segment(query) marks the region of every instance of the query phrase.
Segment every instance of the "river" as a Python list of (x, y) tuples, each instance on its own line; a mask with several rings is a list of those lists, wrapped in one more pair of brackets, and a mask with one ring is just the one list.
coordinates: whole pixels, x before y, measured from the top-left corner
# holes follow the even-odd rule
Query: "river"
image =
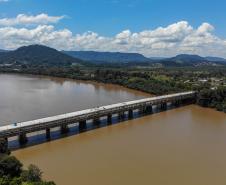
[[(14, 151), (13, 154), (21, 160), (26, 166), (31, 163), (39, 166), (44, 173), (44, 178), (48, 180), (53, 180), (59, 185), (113, 185), (118, 184), (127, 185), (138, 185), (136, 184), (148, 185), (152, 184), (157, 185), (222, 185), (226, 184), (226, 179), (225, 175), (226, 167), (226, 114), (209, 109), (202, 108), (195, 105), (191, 105), (147, 116), (101, 128), (57, 140)], [(1, 96), (0, 101), (0, 119), (4, 124), (16, 120), (22, 121), (67, 112), (134, 99), (147, 97), (148, 95), (143, 93), (112, 85), (89, 83), (52, 78), (15, 75), (0, 75)]]
[(68, 80), (57, 78), (49, 78), (41, 76), (35, 77), (31, 75), (16, 75), (0, 74), (0, 125), (4, 125), (17, 122), (28, 121), (45, 117), (57, 115), (100, 106), (126, 101), (143, 98), (148, 96), (148, 94), (132, 90), (115, 85), (103, 84), (80, 81)]

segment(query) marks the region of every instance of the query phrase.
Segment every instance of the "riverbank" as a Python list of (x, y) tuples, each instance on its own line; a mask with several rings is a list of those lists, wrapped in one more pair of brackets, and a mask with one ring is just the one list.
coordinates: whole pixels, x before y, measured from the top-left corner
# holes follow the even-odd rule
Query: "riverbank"
[[(212, 71), (208, 68), (208, 74), (204, 69), (199, 69), (202, 71), (193, 71), (193, 69), (173, 69), (169, 69), (169, 71), (162, 69), (156, 69), (156, 71), (150, 70), (128, 69), (127, 71), (125, 68), (119, 69), (98, 68), (61, 67), (62, 68), (52, 67), (45, 68), (41, 67), (30, 67), (26, 68), (23, 68), (19, 70), (5, 69), (0, 69), (0, 72), (23, 74), (42, 75), (52, 77), (59, 77), (61, 78), (78, 80), (89, 81), (108, 84), (114, 84), (151, 94), (152, 95), (161, 95), (174, 93), (193, 90), (197, 92), (197, 104), (204, 107), (208, 107), (216, 109), (220, 111), (226, 112), (226, 86), (220, 85), (222, 84), (215, 83), (216, 88), (211, 88), (211, 84), (208, 80), (204, 83), (198, 80), (200, 77), (204, 78), (217, 76), (216, 69)], [(184, 70), (185, 74), (182, 73)]]
[(162, 95), (172, 93), (187, 91), (191, 90), (191, 88), (173, 80), (168, 79), (156, 78), (152, 77), (148, 74), (140, 71), (128, 71), (124, 69), (119, 69), (97, 68), (88, 68), (84, 67), (80, 68), (76, 67), (50, 67), (46, 68), (38, 67), (30, 67), (24, 69), (24, 68), (16, 70), (14, 69), (1, 69), (0, 67), (0, 72), (9, 73), (21, 74), (42, 75), (52, 77), (58, 77), (68, 79), (90, 81), (108, 84), (113, 84), (120, 85), (132, 89), (155, 95)]

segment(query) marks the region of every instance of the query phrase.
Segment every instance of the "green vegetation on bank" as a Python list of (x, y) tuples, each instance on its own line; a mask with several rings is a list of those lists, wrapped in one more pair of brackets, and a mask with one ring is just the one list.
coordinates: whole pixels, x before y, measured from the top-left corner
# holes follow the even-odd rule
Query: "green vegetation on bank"
[(13, 156), (12, 156), (5, 154), (0, 154), (0, 185), (55, 185), (55, 183), (53, 182), (47, 182), (42, 180), (42, 173), (39, 168), (34, 165), (30, 165), (27, 170), (22, 168), (23, 166), (21, 162)]
[(208, 89), (205, 88), (205, 89), (200, 90), (200, 91), (197, 98), (197, 103), (202, 106), (205, 107), (215, 108), (219, 111), (224, 111), (226, 114), (226, 87), (219, 87), (219, 88), (214, 90)]
[(226, 111), (225, 105), (226, 73), (226, 67), (194, 67), (162, 68), (144, 67), (140, 66), (140, 67), (98, 66), (61, 66), (62, 67), (54, 66), (50, 67), (37, 65), (22, 65), (20, 66), (0, 67), (0, 72), (4, 72), (8, 73), (12, 72), (28, 74), (53, 76), (81, 80), (88, 80), (106, 83), (116, 84), (133, 89), (142, 91), (156, 95), (161, 95), (185, 91), (194, 90), (198, 92), (197, 99), (197, 103), (202, 106), (214, 108), (220, 111)]

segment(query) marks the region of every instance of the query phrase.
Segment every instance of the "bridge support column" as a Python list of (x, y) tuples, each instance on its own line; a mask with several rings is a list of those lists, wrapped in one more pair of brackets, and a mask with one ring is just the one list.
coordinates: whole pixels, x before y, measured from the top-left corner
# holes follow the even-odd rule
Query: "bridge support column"
[(62, 126), (61, 124), (61, 134), (65, 134), (69, 132), (69, 129), (67, 124), (63, 124)]
[(8, 147), (8, 139), (6, 138), (0, 138), (0, 153), (1, 153), (5, 154), (9, 152)]
[(175, 100), (173, 104), (175, 105), (173, 106), (179, 107), (181, 104), (181, 100)]
[(79, 131), (84, 131), (87, 127), (86, 121), (80, 121), (79, 124)]
[(181, 102), (182, 105), (188, 104), (189, 102), (189, 100), (187, 99), (182, 99)]
[(144, 114), (146, 111), (146, 106), (144, 106), (139, 109), (139, 114)]
[(131, 119), (133, 118), (133, 110), (132, 109), (128, 111), (128, 118)]
[(100, 122), (100, 118), (95, 118), (93, 121), (94, 125), (98, 125), (102, 122)]
[(107, 119), (108, 124), (111, 124), (112, 122), (112, 114), (108, 114)]
[(177, 107), (178, 105), (177, 106), (177, 101), (173, 101), (172, 104), (173, 106)]
[(197, 100), (196, 98), (191, 98), (191, 104), (195, 104)]
[(145, 113), (149, 114), (153, 112), (153, 110), (152, 105), (148, 105), (147, 107), (146, 105), (145, 112)]
[(181, 101), (183, 102), (181, 103), (186, 104), (191, 104), (196, 103), (196, 99), (194, 98), (187, 98)]
[(27, 139), (26, 133), (21, 133), (19, 136), (19, 143), (22, 145), (26, 144), (28, 141), (28, 137)]
[(125, 118), (125, 113), (124, 112), (120, 112), (119, 114), (118, 112), (118, 119), (120, 120), (124, 120)]
[(165, 102), (161, 103), (161, 110), (167, 110), (167, 104), (168, 103)]
[(50, 129), (51, 128), (46, 128), (46, 139), (50, 139), (51, 138)]

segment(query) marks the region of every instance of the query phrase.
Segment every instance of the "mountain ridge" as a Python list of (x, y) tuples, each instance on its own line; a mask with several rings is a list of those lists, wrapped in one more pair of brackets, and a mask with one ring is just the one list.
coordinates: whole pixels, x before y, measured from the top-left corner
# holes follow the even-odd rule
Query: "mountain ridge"
[(15, 63), (24, 64), (43, 65), (54, 65), (58, 66), (63, 65), (70, 65), (74, 63), (77, 63), (82, 64), (83, 62), (82, 60), (74, 58), (60, 52), (55, 49), (46, 46), (40, 45), (31, 45), (27, 46), (24, 46), (17, 49), (13, 51), (3, 52), (1, 52), (0, 57), (0, 63), (4, 64), (5, 63), (11, 64)]
[(102, 64), (115, 63), (133, 63), (137, 65), (142, 64), (147, 65), (156, 64), (158, 63), (164, 66), (195, 66), (208, 65), (212, 66), (219, 65), (226, 65), (226, 59), (218, 57), (202, 57), (198, 55), (186, 54), (180, 54), (176, 56), (167, 58), (163, 57), (145, 57), (144, 55), (137, 53), (133, 53), (111, 52), (106, 52), (86, 51), (61, 51), (73, 57), (75, 57), (94, 63)]
[(152, 66), (175, 67), (198, 66), (213, 66), (226, 65), (226, 59), (218, 57), (202, 57), (198, 55), (184, 54), (180, 54), (174, 57), (169, 58), (159, 57), (152, 57), (148, 58), (141, 54), (137, 53), (108, 52), (84, 51), (59, 51), (55, 49), (46, 46), (40, 45), (30, 45), (28, 46), (24, 46), (12, 51), (0, 50), (0, 64), (12, 64), (17, 63), (22, 64), (43, 65), (47, 65), (66, 66), (74, 64), (85, 65), (85, 64), (92, 65), (106, 65), (133, 66)]
[(161, 64), (173, 65), (178, 66), (213, 66), (222, 65), (226, 65), (226, 59), (224, 62), (222, 57), (220, 61), (219, 60), (218, 62), (217, 57), (211, 57), (211, 58), (215, 58), (217, 60), (210, 60), (210, 58), (204, 57), (198, 56), (200, 55), (186, 54), (180, 54), (174, 57), (169, 58), (162, 60), (161, 59)]
[(137, 53), (131, 53), (113, 52), (107, 52), (89, 51), (62, 51), (62, 52), (71, 56), (74, 57), (91, 62), (103, 63), (104, 62), (112, 63), (121, 62), (125, 63), (130, 62), (148, 62), (152, 59), (150, 59), (146, 57), (141, 54)]
[(217, 57), (210, 56), (206, 57), (205, 57), (208, 61), (212, 61), (212, 62), (217, 61), (221, 62), (219, 61), (223, 62), (226, 62), (226, 59), (221, 57)]

